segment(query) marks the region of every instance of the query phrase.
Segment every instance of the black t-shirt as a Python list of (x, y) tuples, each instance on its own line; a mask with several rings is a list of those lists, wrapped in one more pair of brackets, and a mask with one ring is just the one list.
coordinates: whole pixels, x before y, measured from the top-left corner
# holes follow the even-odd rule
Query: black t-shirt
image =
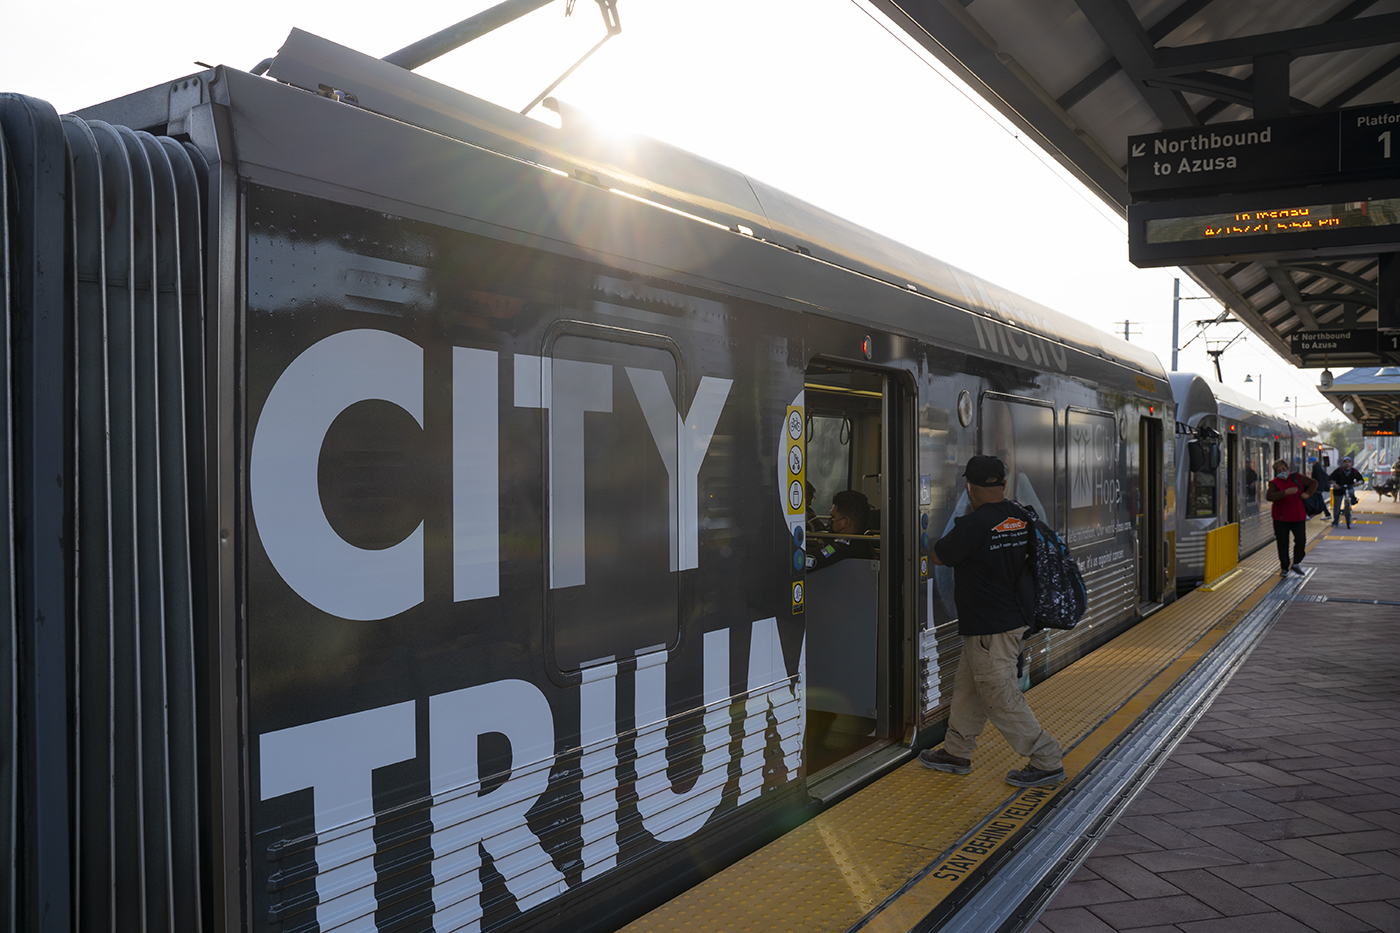
[(805, 558), (805, 568), (807, 572), (815, 572), (838, 561), (846, 559), (863, 559), (872, 560), (878, 558), (879, 538), (862, 536), (849, 539), (808, 539), (809, 550)]
[(958, 613), (959, 633), (964, 636), (996, 634), (1027, 626), (1030, 620), (1017, 595), (1018, 585), (1026, 568), (1029, 516), (1010, 501), (984, 504), (974, 511), (957, 519), (952, 530), (933, 546), (939, 560), (955, 569), (955, 602)]

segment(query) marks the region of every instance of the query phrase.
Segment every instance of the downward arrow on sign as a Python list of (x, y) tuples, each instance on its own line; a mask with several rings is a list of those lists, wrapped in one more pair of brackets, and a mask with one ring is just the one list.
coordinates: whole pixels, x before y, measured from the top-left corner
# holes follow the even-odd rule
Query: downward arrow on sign
[(1131, 157), (1140, 157), (1146, 154), (1145, 153), (1146, 143), (1135, 144), (1131, 149)]

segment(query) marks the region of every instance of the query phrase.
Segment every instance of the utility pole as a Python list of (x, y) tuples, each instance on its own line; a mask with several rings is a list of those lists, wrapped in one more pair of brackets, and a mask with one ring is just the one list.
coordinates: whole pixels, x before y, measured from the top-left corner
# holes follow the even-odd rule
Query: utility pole
[[(1130, 340), (1130, 328), (1133, 326), (1138, 325), (1142, 322), (1133, 322), (1125, 320), (1121, 322), (1113, 322), (1116, 324), (1123, 324), (1123, 338), (1126, 342)], [(1141, 335), (1141, 330), (1131, 332)]]
[(1180, 298), (1180, 280), (1178, 276), (1174, 281), (1172, 336), (1171, 341), (1172, 348), (1171, 371), (1174, 372), (1178, 371), (1179, 322)]

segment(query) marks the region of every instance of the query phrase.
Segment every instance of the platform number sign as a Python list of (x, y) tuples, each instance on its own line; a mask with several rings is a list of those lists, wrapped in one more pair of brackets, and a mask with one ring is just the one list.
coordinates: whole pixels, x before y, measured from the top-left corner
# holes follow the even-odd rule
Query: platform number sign
[(786, 503), (788, 516), (805, 516), (806, 505), (805, 470), (805, 439), (804, 435), (805, 421), (802, 406), (788, 406), (785, 427), (786, 431), (785, 442), (787, 449), (787, 490)]

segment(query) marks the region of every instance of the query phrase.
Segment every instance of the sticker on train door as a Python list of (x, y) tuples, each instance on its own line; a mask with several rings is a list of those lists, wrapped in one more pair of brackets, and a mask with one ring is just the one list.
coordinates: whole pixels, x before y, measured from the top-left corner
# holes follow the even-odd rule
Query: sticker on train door
[(805, 483), (805, 423), (802, 406), (788, 406), (785, 425), (786, 433), (785, 439), (787, 471), (786, 495), (787, 515), (805, 517), (807, 499)]

